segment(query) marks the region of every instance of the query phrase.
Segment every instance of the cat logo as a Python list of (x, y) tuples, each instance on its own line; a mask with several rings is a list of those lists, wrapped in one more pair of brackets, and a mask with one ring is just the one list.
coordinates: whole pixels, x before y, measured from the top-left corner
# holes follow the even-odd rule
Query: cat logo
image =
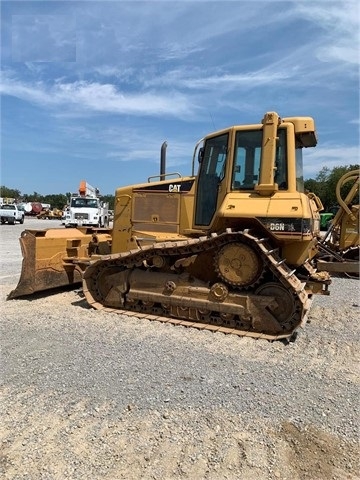
[(180, 184), (170, 184), (169, 187), (169, 192), (174, 193), (178, 192), (179, 194), (181, 186)]

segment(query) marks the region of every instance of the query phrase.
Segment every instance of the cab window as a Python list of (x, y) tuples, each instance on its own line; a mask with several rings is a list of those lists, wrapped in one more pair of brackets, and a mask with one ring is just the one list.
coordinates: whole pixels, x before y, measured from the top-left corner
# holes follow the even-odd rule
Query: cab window
[[(262, 130), (255, 130), (253, 131), (238, 131), (236, 135), (235, 147), (234, 166), (232, 178), (232, 190), (253, 190), (258, 181), (260, 176), (262, 144)], [(287, 189), (287, 166), (286, 143), (286, 133), (285, 129), (279, 129), (278, 136), (279, 140), (277, 145), (276, 152), (274, 182), (278, 184), (279, 189)]]
[(225, 176), (226, 159), (228, 148), (228, 133), (205, 140), (205, 144), (202, 150), (198, 179), (195, 224), (198, 225), (209, 225), (216, 210), (218, 195), (218, 187)]

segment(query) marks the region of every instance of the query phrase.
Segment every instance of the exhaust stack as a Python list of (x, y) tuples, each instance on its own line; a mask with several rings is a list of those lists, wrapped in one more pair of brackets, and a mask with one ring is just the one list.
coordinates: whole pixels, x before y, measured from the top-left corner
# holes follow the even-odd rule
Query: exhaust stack
[(160, 178), (162, 181), (165, 177), (166, 169), (166, 155), (167, 143), (168, 142), (164, 141), (161, 147), (160, 164)]

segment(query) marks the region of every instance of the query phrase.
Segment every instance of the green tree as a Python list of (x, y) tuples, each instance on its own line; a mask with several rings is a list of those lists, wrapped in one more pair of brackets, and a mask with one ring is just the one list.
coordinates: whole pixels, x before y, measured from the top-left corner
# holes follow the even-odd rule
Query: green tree
[[(324, 206), (324, 212), (328, 211), (333, 207), (337, 206), (338, 202), (336, 196), (336, 186), (341, 177), (348, 172), (359, 169), (359, 164), (344, 166), (337, 166), (332, 169), (328, 167), (323, 167), (317, 175), (315, 179), (309, 179), (305, 181), (305, 188), (319, 196)], [(345, 198), (351, 187), (351, 182), (348, 182), (341, 190), (341, 194), (342, 198)]]
[(26, 202), (38, 202), (43, 203), (42, 199), (43, 197), (42, 195), (35, 191), (31, 194), (29, 194), (25, 193), (22, 197), (23, 201)]
[[(338, 204), (336, 193), (336, 187), (338, 182), (342, 176), (346, 173), (356, 169), (359, 169), (359, 165), (351, 165), (348, 167), (334, 167), (329, 175), (327, 181), (328, 197), (328, 202), (329, 208)], [(344, 199), (348, 193), (352, 186), (352, 182), (347, 182), (341, 189), (341, 197)]]
[(314, 179), (308, 179), (304, 181), (304, 185), (305, 189), (309, 192), (315, 193), (316, 195), (320, 197), (319, 193), (318, 182)]
[(52, 208), (56, 208), (57, 209), (62, 210), (64, 207), (68, 202), (68, 198), (66, 195), (62, 194), (53, 194), (51, 195), (47, 195), (43, 197), (42, 203), (46, 203), (51, 205)]
[(115, 198), (115, 196), (113, 195), (108, 194), (106, 195), (101, 196), (101, 200), (108, 203), (109, 204), (109, 208), (110, 210), (114, 210)]
[(12, 198), (19, 199), (21, 195), (21, 193), (19, 190), (6, 187), (7, 186), (0, 186), (0, 197), (5, 198)]

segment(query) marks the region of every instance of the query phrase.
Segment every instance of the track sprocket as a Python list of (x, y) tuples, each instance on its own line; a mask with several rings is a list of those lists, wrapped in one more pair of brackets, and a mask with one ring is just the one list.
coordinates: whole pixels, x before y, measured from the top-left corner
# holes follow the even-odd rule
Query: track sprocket
[(223, 246), (216, 255), (215, 260), (215, 268), (222, 280), (228, 284), (237, 287), (243, 287), (241, 288), (252, 286), (257, 282), (262, 275), (263, 271), (263, 263), (259, 255), (254, 250), (254, 249), (245, 243), (237, 242), (233, 242)]

